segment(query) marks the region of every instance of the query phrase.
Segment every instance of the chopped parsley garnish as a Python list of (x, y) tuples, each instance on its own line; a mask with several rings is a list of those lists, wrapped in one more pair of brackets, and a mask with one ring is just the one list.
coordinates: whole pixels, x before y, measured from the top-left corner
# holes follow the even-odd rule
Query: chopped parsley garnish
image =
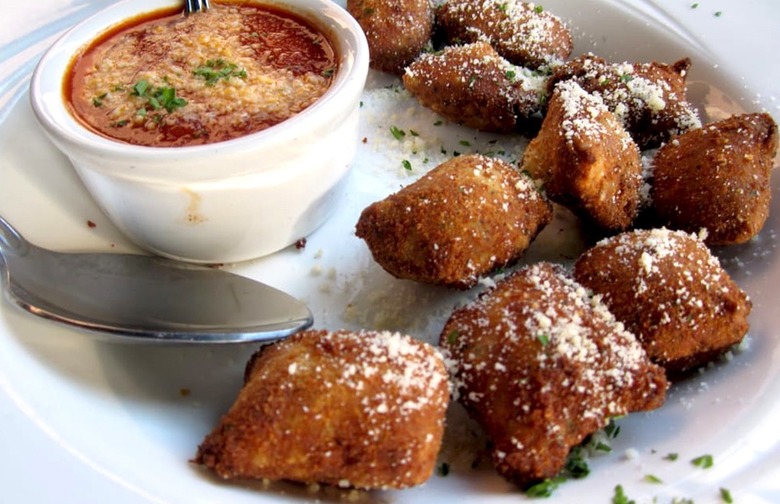
[(440, 126), (444, 123), (443, 122), (442, 120), (438, 120), (433, 123), (434, 126)]
[(238, 67), (235, 63), (229, 62), (221, 58), (213, 60), (208, 60), (202, 65), (193, 70), (193, 75), (204, 78), (207, 86), (214, 86), (220, 80), (227, 80), (234, 77), (246, 79), (247, 75), (246, 70)]
[(133, 87), (131, 93), (132, 95), (141, 97), (146, 96), (146, 93), (149, 87), (149, 82), (146, 80), (139, 80)]
[(584, 478), (590, 474), (590, 470), (587, 459), (589, 449), (588, 445), (581, 445), (573, 448), (570, 452), (564, 467), (556, 477), (547, 479), (530, 487), (525, 490), (525, 494), (530, 497), (548, 497), (563, 483), (570, 479), (580, 479)]
[(508, 70), (505, 74), (506, 77), (511, 83), (512, 81), (513, 83), (517, 76), (516, 71), (512, 70)]
[(530, 497), (535, 498), (543, 498), (550, 497), (560, 484), (564, 482), (566, 478), (560, 477), (549, 478), (526, 489), (525, 494)]
[(629, 82), (635, 78), (631, 75), (627, 73), (625, 73), (620, 75), (620, 81), (626, 83), (624, 82)]
[(695, 9), (699, 7), (699, 4), (697, 3), (693, 3), (691, 6), (692, 9)]
[(712, 467), (714, 463), (712, 455), (702, 455), (691, 460), (691, 462), (694, 466), (699, 467), (703, 469), (707, 469)]
[(101, 93), (103, 94), (93, 97), (92, 102), (93, 106), (96, 107), (102, 107), (103, 105), (103, 100), (107, 97), (107, 93)]
[(334, 67), (330, 67), (325, 69), (321, 72), (321, 75), (324, 77), (331, 77), (335, 73), (335, 69)]
[(612, 500), (612, 504), (635, 504), (635, 501), (631, 500), (626, 496), (622, 485), (617, 485), (614, 490), (614, 494)]
[(650, 483), (659, 484), (664, 482), (657, 476), (650, 474), (648, 474), (644, 476), (644, 481)]
[(187, 101), (184, 99), (176, 96), (175, 88), (169, 87), (156, 88), (153, 98), (152, 96), (150, 103), (157, 103), (169, 113), (173, 112), (173, 111), (186, 105)]
[(406, 134), (404, 131), (395, 126), (390, 126), (390, 131), (392, 135), (396, 140), (400, 140), (404, 138)]
[(729, 490), (721, 487), (720, 490), (720, 495), (724, 503), (731, 504), (734, 502), (731, 494)]
[(146, 99), (145, 109), (147, 105), (154, 110), (165, 109), (169, 114), (177, 109), (187, 105), (187, 100), (177, 96), (175, 88), (166, 86), (158, 87), (151, 86), (147, 80), (139, 80), (133, 87), (130, 93), (130, 95)]
[(402, 160), (402, 165), (406, 171), (412, 171), (412, 166), (409, 160)]
[(586, 460), (583, 456), (582, 451), (583, 453), (582, 447), (576, 446), (570, 453), (565, 466), (565, 469), (573, 479), (584, 479), (590, 472), (590, 470)]
[(443, 463), (439, 466), (437, 471), (439, 476), (444, 477), (446, 477), (450, 472), (450, 468), (449, 464), (445, 462), (446, 463)]
[(125, 126), (130, 122), (127, 120), (118, 120), (120, 121), (115, 121), (110, 124), (113, 127), (117, 127), (117, 128)]
[(459, 336), (459, 331), (457, 330), (452, 330), (447, 336), (447, 343), (451, 345), (455, 343), (457, 340)]
[(467, 140), (460, 140), (459, 143), (460, 145), (468, 147), (469, 146), (471, 146), (471, 143)]
[(719, 17), (722, 16), (722, 11), (717, 11), (714, 13), (715, 17)]
[(545, 346), (550, 343), (550, 339), (548, 335), (544, 333), (538, 333), (537, 338), (542, 345)]
[(672, 461), (676, 461), (678, 459), (679, 455), (678, 453), (668, 453), (664, 458), (664, 460)]
[(536, 5), (534, 8), (534, 12), (538, 14), (542, 12), (543, 12), (543, 7), (540, 5)]
[(604, 431), (608, 438), (614, 439), (619, 435), (620, 431), (620, 427), (611, 419), (610, 422), (605, 426)]

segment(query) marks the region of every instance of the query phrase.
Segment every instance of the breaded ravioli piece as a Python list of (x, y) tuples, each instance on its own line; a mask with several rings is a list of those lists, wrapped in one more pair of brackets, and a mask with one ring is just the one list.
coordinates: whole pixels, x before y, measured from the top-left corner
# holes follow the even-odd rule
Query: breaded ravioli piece
[(623, 328), (597, 298), (593, 298), (558, 265), (542, 262), (517, 270), (471, 303), (455, 311), (445, 325), (440, 337), (440, 344), (449, 360), (458, 399), (492, 440), (492, 459), (500, 475), (522, 487), (556, 476), (565, 465), (569, 452), (589, 435), (606, 426), (610, 419), (634, 411), (655, 409), (663, 403), (668, 385), (662, 368), (651, 363), (634, 336)]
[(617, 319), (636, 335), (652, 360), (675, 374), (703, 365), (724, 353), (743, 339), (749, 327), (748, 320), (751, 304), (747, 296), (734, 282), (697, 235), (663, 229), (629, 231), (603, 240), (583, 254), (575, 263), (574, 274), (577, 281), (603, 297), (604, 302)]
[(434, 23), (434, 11), (430, 0), (347, 0), (346, 8), (361, 26), (366, 36), (369, 47), (371, 68), (400, 76), (406, 67), (424, 51), (430, 47)]
[(570, 56), (573, 46), (571, 31), (561, 19), (536, 4), (514, 0), (447, 0), (436, 9), (436, 22), (444, 42), (449, 45), (485, 41), (491, 44), (499, 54), (514, 64), (534, 69), (549, 67), (562, 62)]
[(642, 182), (642, 166), (639, 149), (614, 114), (608, 110), (599, 96), (587, 93), (574, 81), (564, 81), (556, 86), (539, 133), (529, 144), (523, 156), (522, 167), (535, 177), (543, 181), (545, 190), (550, 199), (566, 206), (581, 217), (604, 230), (624, 230), (632, 224), (638, 212)]
[(658, 150), (654, 158), (650, 188), (651, 206), (659, 225), (696, 233), (703, 228), (707, 230), (706, 244), (714, 245), (742, 244), (758, 234), (768, 218), (771, 196), (770, 177), (777, 151), (778, 138), (777, 125), (766, 112), (734, 116), (678, 136)]
[(552, 219), (552, 206), (536, 188), (532, 180), (505, 161), (475, 154), (456, 157), (439, 165), (417, 181), (363, 210), (356, 227), (356, 235), (366, 241), (375, 261), (395, 277), (463, 289), (473, 287), (480, 278), (497, 269), (516, 262), (539, 232)]
[(548, 81), (548, 89), (552, 90), (558, 82), (573, 79), (587, 91), (600, 96), (606, 105), (622, 122), (640, 148), (644, 149), (656, 147), (673, 136), (702, 126), (697, 112), (686, 99), (686, 76), (692, 62), (687, 57), (670, 65), (656, 62), (646, 63), (609, 63), (601, 58), (588, 53), (557, 67)]
[(423, 483), (431, 476), (442, 439), (449, 389), (447, 371), (442, 358), (435, 347), (398, 333), (308, 330), (261, 349), (252, 359), (247, 368), (244, 387), (233, 405), (199, 447), (195, 462), (204, 465), (224, 479), (253, 478), (296, 481), (367, 489), (405, 488)]
[(469, 45), (447, 47), (440, 52), (423, 54), (409, 66), (403, 76), (403, 85), (421, 104), (451, 121), (483, 131), (502, 133), (514, 132), (517, 128), (517, 123), (540, 111), (546, 93), (545, 88), (546, 78), (534, 74), (529, 70), (513, 65), (503, 58), (486, 42), (477, 42)]

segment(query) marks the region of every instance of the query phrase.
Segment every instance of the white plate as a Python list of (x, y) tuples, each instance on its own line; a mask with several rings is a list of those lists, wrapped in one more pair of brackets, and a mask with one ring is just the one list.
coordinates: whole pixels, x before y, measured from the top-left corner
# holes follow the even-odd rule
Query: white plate
[[(451, 465), (449, 476), (434, 475), (424, 487), (400, 492), (360, 493), (345, 497), (332, 490), (319, 493), (291, 485), (226, 484), (187, 463), (201, 440), (231, 403), (241, 384), (243, 365), (255, 346), (218, 348), (152, 347), (107, 343), (39, 319), (3, 302), (0, 308), (0, 501), (13, 503), (268, 502), (338, 501), (351, 498), (361, 502), (515, 502), (524, 498), (485, 464), (469, 468), (480, 446), (455, 410), (441, 460)], [(612, 442), (613, 452), (590, 459), (591, 476), (563, 484), (547, 502), (610, 502), (617, 483), (637, 502), (669, 502), (675, 497), (693, 498), (698, 502), (719, 502), (719, 488), (729, 488), (736, 502), (780, 502), (780, 312), (774, 307), (780, 282), (780, 255), (776, 249), (780, 220), (779, 181), (774, 177), (775, 198), (769, 222), (757, 241), (722, 252), (723, 263), (754, 301), (748, 346), (731, 360), (675, 387), (662, 410), (621, 419), (621, 435)], [(363, 120), (365, 143), (360, 149), (350, 187), (338, 216), (309, 237), (304, 250), (289, 249), (263, 260), (231, 267), (234, 271), (275, 285), (307, 301), (315, 314), (317, 328), (391, 327), (433, 342), (450, 309), (465, 295), (395, 280), (378, 268), (352, 230), (362, 207), (411, 181), (456, 151), (506, 151), (506, 157), (517, 159), (524, 143), (516, 138), (481, 135), (453, 125), (434, 126), (435, 117), (391, 85), (397, 81), (373, 74), (365, 94)], [(685, 55), (694, 59), (689, 96), (709, 120), (742, 110), (767, 110), (777, 116), (778, 69), (776, 35), (780, 28), (780, 6), (777, 2), (704, 0), (699, 3), (603, 0), (584, 2), (548, 0), (543, 6), (571, 21), (577, 36), (577, 53), (590, 50), (612, 59), (672, 61)], [(58, 32), (109, 2), (105, 0), (48, 0), (33, 2), (1, 0), (0, 48), (0, 212), (38, 245), (67, 250), (134, 250), (92, 203), (65, 159), (52, 148), (34, 122), (26, 97), (27, 78), (38, 56)], [(526, 258), (562, 260), (580, 245), (566, 217), (547, 228)], [(689, 460), (710, 453), (716, 462), (710, 470), (695, 468)], [(391, 125), (408, 132), (402, 143), (391, 137)], [(663, 479), (661, 485), (643, 481), (648, 473)], [(401, 167), (404, 158), (412, 163), (412, 173)], [(679, 453), (677, 462), (663, 459), (669, 453)]]

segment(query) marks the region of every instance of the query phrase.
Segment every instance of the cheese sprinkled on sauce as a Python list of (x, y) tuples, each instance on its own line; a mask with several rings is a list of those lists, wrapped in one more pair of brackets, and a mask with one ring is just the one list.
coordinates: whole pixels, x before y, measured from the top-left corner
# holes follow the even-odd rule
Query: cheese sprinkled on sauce
[(206, 12), (191, 16), (159, 12), (100, 38), (75, 60), (67, 95), (77, 116), (100, 134), (130, 143), (155, 146), (191, 145), (221, 141), (264, 129), (286, 119), (308, 107), (327, 90), (336, 70), (334, 51), (323, 34), (291, 14), (266, 7), (219, 2)]

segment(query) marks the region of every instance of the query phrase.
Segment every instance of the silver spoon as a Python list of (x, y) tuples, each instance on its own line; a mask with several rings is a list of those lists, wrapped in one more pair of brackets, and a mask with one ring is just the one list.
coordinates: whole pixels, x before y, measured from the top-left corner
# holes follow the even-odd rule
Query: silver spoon
[(60, 253), (38, 247), (28, 242), (4, 219), (0, 216), (0, 276), (11, 300), (35, 315), (92, 331), (97, 331), (133, 341), (207, 343), (225, 343), (273, 340), (284, 337), (310, 326), (314, 320), (310, 310), (302, 303), (288, 294), (256, 281), (213, 268), (191, 265), (154, 256), (104, 253)]
[(185, 14), (188, 15), (195, 12), (208, 10), (210, 7), (208, 0), (185, 0)]

